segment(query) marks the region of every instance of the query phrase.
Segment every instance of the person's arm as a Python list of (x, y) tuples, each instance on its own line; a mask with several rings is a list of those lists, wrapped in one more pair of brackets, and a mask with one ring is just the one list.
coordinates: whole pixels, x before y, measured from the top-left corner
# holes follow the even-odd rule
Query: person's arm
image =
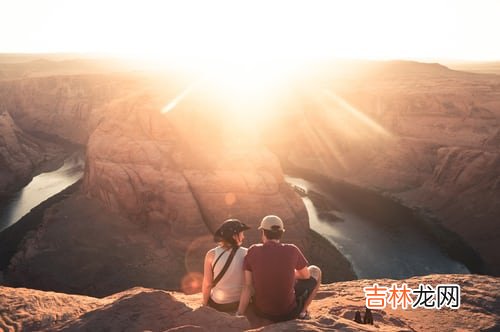
[(311, 275), (310, 276), (310, 272), (307, 266), (305, 266), (305, 267), (299, 270), (295, 270), (295, 278), (298, 279), (309, 279)]
[(308, 268), (308, 262), (298, 247), (294, 246), (296, 256), (295, 273), (295, 278), (298, 279), (309, 279), (311, 275), (310, 276), (310, 272)]
[(240, 300), (238, 309), (236, 313), (236, 316), (240, 316), (244, 314), (247, 308), (250, 299), (252, 294), (252, 272), (245, 269), (244, 274), (244, 283), (242, 291), (240, 296)]
[(205, 257), (204, 264), (204, 272), (202, 286), (202, 293), (203, 297), (202, 304), (206, 306), (208, 303), (212, 287), (213, 276), (212, 273), (212, 263), (215, 255), (215, 251), (213, 250), (209, 250), (211, 251), (208, 251)]

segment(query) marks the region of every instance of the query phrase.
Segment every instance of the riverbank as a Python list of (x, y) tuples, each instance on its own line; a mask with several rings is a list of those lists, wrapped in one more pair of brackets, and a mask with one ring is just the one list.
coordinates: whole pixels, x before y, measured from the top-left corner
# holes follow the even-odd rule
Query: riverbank
[(3, 147), (3, 153), (0, 153), (0, 207), (14, 195), (32, 181), (36, 176), (59, 169), (63, 166), (67, 158), (76, 153), (84, 155), (85, 146), (71, 142), (58, 136), (36, 131), (29, 131), (23, 130), (16, 126), (11, 117), (9, 117), (10, 121), (7, 126), (0, 121), (0, 136), (10, 137), (10, 140), (0, 142), (0, 151)]
[(15, 223), (32, 209), (48, 198), (58, 193), (67, 187), (76, 182), (81, 178), (83, 171), (84, 164), (82, 151), (76, 151), (67, 157), (62, 165), (58, 168), (52, 171), (45, 172), (36, 176), (25, 186), (21, 189), (5, 197), (0, 204), (0, 232)]
[[(381, 229), (391, 229), (395, 226), (393, 220), (399, 220), (404, 225), (418, 229), (419, 233), (423, 234), (428, 241), (438, 246), (443, 253), (451, 259), (465, 265), (471, 273), (485, 273), (481, 258), (459, 236), (443, 227), (437, 220), (431, 218), (420, 211), (403, 205), (398, 201), (382, 193), (339, 180), (334, 179), (307, 169), (303, 169), (285, 162), (283, 166), (285, 173), (313, 182), (324, 192), (331, 194), (337, 200), (333, 206), (333, 210), (339, 210), (338, 206), (355, 211), (359, 216), (368, 220)], [(312, 193), (310, 199), (320, 206), (327, 204), (318, 193)], [(323, 209), (328, 212), (332, 206)], [(327, 203), (331, 205), (332, 201)]]
[(82, 181), (80, 180), (57, 194), (47, 199), (35, 207), (27, 214), (14, 224), (0, 232), (0, 272), (6, 269), (12, 257), (15, 253), (28, 233), (36, 230), (43, 220), (45, 210), (57, 203), (67, 198), (79, 189)]
[(312, 229), (311, 229), (309, 234), (311, 246), (310, 251), (309, 263), (320, 267), (322, 271), (322, 283), (331, 283), (341, 281), (357, 280), (358, 278), (349, 260), (333, 245), (321, 235)]
[[(43, 220), (44, 212), (49, 208), (70, 197), (79, 190), (81, 184), (81, 180), (59, 193), (46, 200), (21, 219), (15, 224), (0, 233), (0, 271), (5, 270), (8, 266), (11, 259), (23, 242), (23, 239), (29, 238), (29, 232), (34, 232)], [(314, 264), (320, 266), (323, 272), (323, 283), (329, 283), (333, 282), (353, 280), (357, 279), (350, 263), (337, 249), (324, 238), (313, 230), (310, 230), (308, 235), (311, 245), (308, 257), (310, 264)], [(119, 236), (121, 228), (116, 226), (113, 230), (117, 233), (112, 236), (117, 236), (122, 239), (128, 238), (126, 235)], [(96, 223), (101, 226), (89, 226), (93, 231), (105, 224), (103, 218), (98, 218), (101, 221)], [(179, 290), (177, 287), (171, 287), (176, 283), (170, 282), (166, 289)], [(87, 217), (79, 216), (75, 220), (83, 221)], [(78, 209), (70, 208), (65, 214), (69, 211), (77, 213)], [(104, 245), (97, 240), (95, 246), (99, 247)], [(114, 219), (110, 217), (104, 217), (109, 222)], [(86, 237), (85, 232), (82, 232), (79, 237)], [(87, 223), (93, 223), (97, 216), (94, 216), (91, 221)], [(120, 223), (123, 227), (128, 227), (124, 222)], [(103, 217), (103, 213), (97, 215)], [(133, 242), (132, 247), (137, 246)], [(109, 248), (108, 253), (113, 252)], [(130, 227), (136, 227), (131, 224)], [(50, 264), (48, 260), (46, 264)], [(148, 276), (148, 280), (152, 278)]]

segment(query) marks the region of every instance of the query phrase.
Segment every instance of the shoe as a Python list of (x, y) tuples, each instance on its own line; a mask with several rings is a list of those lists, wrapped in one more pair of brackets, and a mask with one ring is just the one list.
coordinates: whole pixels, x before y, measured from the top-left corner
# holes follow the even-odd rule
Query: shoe
[(356, 311), (355, 315), (354, 320), (356, 323), (363, 324), (363, 322), (361, 318), (361, 315), (359, 311)]
[(369, 324), (373, 325), (373, 316), (371, 310), (368, 308), (366, 308), (365, 315), (364, 314), (363, 324)]
[(308, 320), (311, 319), (310, 315), (308, 311), (304, 311), (299, 314), (298, 319), (304, 320)]

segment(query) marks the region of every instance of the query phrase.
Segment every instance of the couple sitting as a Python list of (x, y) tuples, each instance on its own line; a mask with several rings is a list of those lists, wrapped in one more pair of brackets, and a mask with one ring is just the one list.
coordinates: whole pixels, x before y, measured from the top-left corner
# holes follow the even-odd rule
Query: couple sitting
[(214, 235), (215, 242), (219, 242), (219, 246), (207, 252), (204, 263), (204, 275), (202, 288), (203, 296), (203, 304), (210, 306), (220, 311), (231, 312), (236, 311), (237, 316), (244, 314), (252, 297), (254, 312), (259, 316), (276, 322), (299, 318), (308, 318), (307, 309), (318, 289), (321, 281), (321, 270), (315, 266), (310, 266), (302, 253), (295, 245), (279, 243), (285, 229), (282, 221), (278, 216), (271, 215), (263, 218), (258, 229), (262, 232), (262, 244), (255, 244), (248, 249), (241, 247), (244, 238), (243, 231), (248, 230), (248, 226), (236, 219), (226, 220)]

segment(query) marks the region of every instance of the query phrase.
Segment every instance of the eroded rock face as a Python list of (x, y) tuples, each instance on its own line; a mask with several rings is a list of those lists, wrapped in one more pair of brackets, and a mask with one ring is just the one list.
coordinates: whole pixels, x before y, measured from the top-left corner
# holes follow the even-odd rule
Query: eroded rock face
[(260, 240), (256, 229), (262, 217), (268, 214), (276, 214), (283, 218), (287, 226), (287, 240), (295, 242), (307, 251), (308, 239), (302, 235), (308, 232), (308, 222), (306, 210), (299, 197), (285, 184), (279, 162), (274, 155), (261, 146), (232, 146), (213, 133), (220, 130), (197, 118), (200, 114), (193, 114), (190, 122), (185, 122), (185, 115), (182, 110), (162, 115), (157, 107), (134, 102), (130, 104), (124, 103), (117, 107), (118, 111), (100, 124), (89, 140), (87, 155), (87, 166), (84, 182), (84, 190), (89, 196), (97, 198), (110, 209), (126, 217), (132, 222), (143, 226), (150, 230), (155, 237), (159, 237), (172, 252), (185, 253), (193, 240), (213, 233), (225, 219), (232, 217), (241, 219), (254, 229), (247, 234), (248, 243), (254, 243)]
[[(202, 115), (194, 113), (188, 125), (182, 110), (162, 115), (156, 107), (134, 106), (123, 104), (120, 111), (102, 123), (96, 130), (89, 141), (87, 170), (85, 176), (85, 190), (90, 196), (98, 198), (110, 208), (125, 215), (134, 222), (150, 225), (159, 224), (171, 241), (175, 241), (198, 236), (214, 231), (224, 219), (231, 217), (240, 218), (255, 228), (262, 217), (268, 214), (276, 214), (283, 218), (289, 230), (289, 240), (295, 240), (305, 247), (300, 235), (309, 229), (306, 211), (299, 197), (285, 184), (280, 165), (276, 157), (261, 145), (236, 145), (215, 133), (221, 129), (197, 118)], [(258, 240), (255, 235), (249, 235), (252, 240)]]
[(34, 231), (27, 235), (5, 271), (5, 283), (14, 286), (97, 296), (105, 296), (138, 285), (167, 289), (180, 289), (183, 276), (186, 274), (185, 255), (170, 250), (161, 237), (155, 237), (143, 227), (109, 211), (99, 201), (90, 199), (77, 193), (47, 209), (41, 225)]
[(99, 121), (104, 115), (103, 108), (106, 103), (114, 99), (131, 93), (137, 86), (137, 77), (121, 75), (80, 75), (78, 76), (53, 76), (23, 79), (0, 82), (0, 105), (10, 113), (20, 128), (30, 132), (37, 132), (61, 138), (74, 143), (85, 144), (89, 136)]
[(142, 78), (131, 75), (103, 74), (101, 75), (55, 76), (20, 79), (0, 82), (0, 192), (8, 193), (17, 190), (27, 183), (33, 176), (42, 171), (51, 170), (62, 162), (67, 152), (75, 144), (84, 145), (100, 120), (104, 117), (108, 109), (105, 105), (112, 100), (141, 91), (137, 87)]
[(48, 161), (61, 162), (61, 160), (57, 161), (57, 157), (62, 155), (63, 150), (57, 146), (41, 139), (33, 137), (18, 127), (12, 118), (9, 112), (0, 108), (0, 194), (12, 191), (17, 189), (30, 180), (33, 173), (40, 172)]
[[(167, 289), (199, 290), (204, 254), (215, 245), (211, 236), (224, 220), (231, 217), (239, 218), (253, 228), (245, 233), (247, 245), (261, 241), (258, 226), (263, 216), (270, 214), (280, 215), (286, 225), (286, 240), (295, 243), (308, 255), (311, 243), (307, 213), (301, 199), (284, 181), (280, 165), (276, 157), (260, 145), (230, 146), (213, 140), (213, 131), (220, 130), (194, 118), (200, 124), (194, 128), (185, 123), (185, 114), (170, 113), (163, 115), (150, 99), (132, 100), (112, 103), (113, 108), (95, 130), (88, 142), (83, 191), (87, 197), (77, 194), (46, 211), (42, 227), (28, 236), (6, 271), (6, 281), (13, 285), (101, 296), (137, 285)], [(346, 280), (344, 275), (335, 280)]]
[(419, 208), (442, 220), (444, 227), (457, 233), (480, 254), (486, 264), (486, 272), (499, 275), (500, 259), (498, 247), (500, 211), (500, 146), (499, 142), (500, 108), (500, 78), (495, 75), (470, 74), (419, 64), (413, 69), (409, 62), (405, 68), (396, 63), (373, 75), (357, 77), (342, 77), (322, 86), (316, 93), (304, 97), (296, 115), (294, 131), (284, 131), (281, 135), (290, 139), (286, 141), (290, 149), (281, 152), (283, 156), (297, 166), (390, 194), (409, 206)]
[[(200, 306), (201, 294), (189, 295), (144, 288), (134, 288), (100, 299), (89, 297), (19, 288), (0, 287), (0, 304), (3, 310), (0, 319), (0, 328), (17, 331), (90, 331), (102, 330), (117, 331), (127, 330), (174, 331), (184, 330), (193, 331), (241, 331), (245, 330), (260, 331), (330, 331), (334, 330), (351, 331), (428, 331), (447, 330), (492, 331), (499, 329), (499, 304), (497, 291), (500, 286), (500, 278), (472, 275), (433, 275), (403, 280), (380, 279), (376, 280), (363, 280), (322, 285), (310, 308), (311, 320), (293, 320), (276, 324), (257, 318), (250, 308), (247, 312), (247, 318), (241, 318), (218, 312), (211, 308)], [(353, 319), (356, 311), (363, 311), (365, 304), (363, 288), (377, 283), (383, 287), (389, 287), (393, 282), (399, 287), (404, 281), (409, 287), (417, 289), (420, 282), (435, 287), (439, 284), (458, 284), (461, 288), (461, 306), (459, 310), (443, 309), (386, 309), (373, 311), (374, 326), (355, 323)]]

